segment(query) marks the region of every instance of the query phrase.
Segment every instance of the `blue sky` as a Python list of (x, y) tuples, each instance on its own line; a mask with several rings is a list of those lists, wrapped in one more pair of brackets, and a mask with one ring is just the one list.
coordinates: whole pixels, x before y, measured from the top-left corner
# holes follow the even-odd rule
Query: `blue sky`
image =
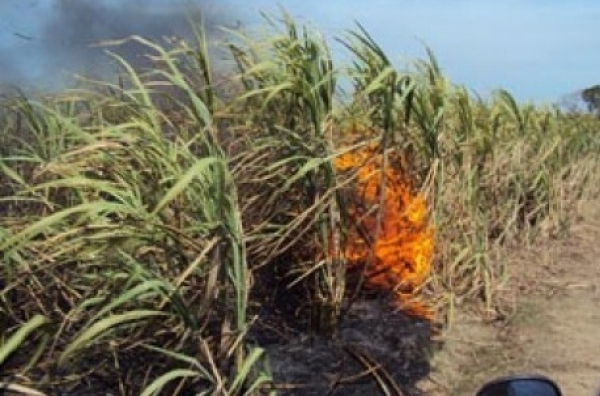
[[(215, 15), (223, 15), (222, 22), (232, 24), (239, 19), (247, 26), (253, 27), (257, 23), (259, 10), (276, 12), (279, 4), (300, 21), (312, 24), (329, 37), (341, 34), (357, 21), (362, 23), (395, 62), (402, 67), (408, 60), (425, 56), (424, 43), (433, 49), (441, 65), (451, 80), (485, 95), (495, 88), (504, 87), (521, 100), (554, 101), (564, 95), (600, 82), (600, 0), (373, 0), (367, 1), (337, 0), (275, 0), (209, 0), (209, 7)], [(46, 23), (57, 3), (68, 3), (69, 0), (0, 0), (0, 73), (19, 75), (19, 80), (34, 84), (43, 80), (47, 69), (60, 65), (62, 75), (68, 74), (68, 67), (56, 60), (49, 62), (49, 58), (68, 55), (67, 51), (43, 51), (44, 38), (38, 36), (49, 34), (39, 29)], [(183, 12), (190, 0), (104, 0), (108, 4), (146, 5), (158, 14), (177, 9)], [(98, 0), (70, 0), (72, 2), (98, 2)], [(31, 41), (14, 33), (34, 37)], [(174, 32), (179, 32), (182, 26), (176, 26)]]

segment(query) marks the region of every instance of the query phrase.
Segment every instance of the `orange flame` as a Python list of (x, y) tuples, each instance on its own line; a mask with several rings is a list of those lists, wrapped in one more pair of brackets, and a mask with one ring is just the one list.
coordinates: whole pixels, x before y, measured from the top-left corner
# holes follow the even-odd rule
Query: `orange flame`
[[(350, 205), (349, 212), (356, 226), (349, 232), (345, 255), (350, 269), (365, 270), (365, 287), (373, 289), (390, 290), (396, 293), (398, 305), (405, 311), (422, 317), (431, 318), (432, 314), (425, 304), (414, 299), (415, 292), (425, 281), (430, 271), (434, 237), (433, 228), (429, 225), (427, 205), (424, 195), (413, 193), (412, 184), (408, 178), (392, 166), (384, 166), (383, 155), (377, 152), (375, 145), (345, 154), (337, 158), (334, 164), (338, 171), (357, 169), (357, 184), (352, 194), (353, 201)], [(390, 163), (400, 160), (399, 156), (392, 153), (388, 158)], [(365, 234), (372, 243), (366, 242)], [(378, 210), (372, 210), (381, 204)]]

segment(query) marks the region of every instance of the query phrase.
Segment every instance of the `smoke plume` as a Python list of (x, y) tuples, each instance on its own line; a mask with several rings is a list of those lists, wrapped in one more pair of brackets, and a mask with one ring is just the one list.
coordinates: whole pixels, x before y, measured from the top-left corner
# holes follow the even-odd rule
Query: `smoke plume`
[[(12, 41), (20, 43), (7, 48), (0, 43), (0, 86), (15, 86), (47, 90), (60, 88), (74, 81), (72, 75), (76, 73), (92, 77), (109, 78), (114, 72), (114, 62), (105, 54), (106, 48), (96, 46), (100, 42), (122, 39), (135, 34), (160, 43), (166, 37), (190, 38), (191, 34), (190, 19), (202, 20), (209, 37), (215, 37), (219, 26), (231, 25), (236, 18), (226, 6), (227, 1), (211, 0), (188, 1), (166, 0), (50, 0), (49, 12), (41, 17), (36, 34), (27, 34), (15, 31)], [(109, 49), (119, 54), (135, 65), (143, 64), (148, 49), (134, 42)]]

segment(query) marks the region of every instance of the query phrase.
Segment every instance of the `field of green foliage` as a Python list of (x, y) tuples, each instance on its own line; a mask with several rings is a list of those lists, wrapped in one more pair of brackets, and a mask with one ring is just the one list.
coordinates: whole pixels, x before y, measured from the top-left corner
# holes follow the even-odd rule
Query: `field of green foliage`
[(85, 81), (80, 88), (45, 97), (9, 97), (0, 106), (0, 382), (32, 392), (62, 389), (93, 389), (91, 378), (122, 394), (200, 394), (243, 395), (275, 393), (270, 369), (262, 346), (246, 342), (246, 335), (258, 320), (269, 289), (278, 281), (302, 286), (290, 308), (308, 317), (306, 331), (332, 337), (350, 297), (358, 286), (349, 282), (344, 247), (351, 218), (345, 191), (357, 178), (357, 172), (338, 172), (333, 162), (339, 155), (374, 144), (388, 167), (394, 152), (404, 158), (402, 169), (426, 200), (435, 236), (435, 248), (428, 280), (413, 292), (433, 309), (436, 321), (450, 320), (457, 302), (477, 300), (491, 308), (495, 289), (504, 279), (505, 267), (493, 257), (498, 248), (529, 242), (543, 235), (558, 236), (569, 228), (577, 201), (596, 193), (600, 160), (600, 122), (592, 115), (517, 103), (509, 93), (501, 90), (483, 99), (446, 79), (432, 53), (409, 70), (398, 70), (361, 26), (339, 38), (351, 61), (339, 66), (319, 33), (302, 27), (286, 17), (266, 21), (271, 32), (263, 38), (230, 31), (228, 41), (219, 45), (235, 70), (222, 74), (213, 66), (206, 38), (198, 26), (194, 42), (152, 43), (141, 37), (129, 38), (146, 46), (154, 68), (136, 71), (125, 59), (112, 55), (122, 71), (118, 82)]

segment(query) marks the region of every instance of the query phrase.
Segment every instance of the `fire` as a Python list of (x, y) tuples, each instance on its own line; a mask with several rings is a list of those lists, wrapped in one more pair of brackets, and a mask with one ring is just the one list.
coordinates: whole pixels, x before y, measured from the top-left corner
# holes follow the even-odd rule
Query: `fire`
[[(342, 155), (335, 160), (335, 166), (338, 171), (357, 170), (358, 175), (349, 210), (350, 215), (355, 225), (349, 232), (345, 255), (350, 269), (365, 270), (365, 286), (372, 289), (389, 290), (396, 294), (398, 304), (404, 311), (427, 318), (433, 316), (427, 306), (415, 299), (415, 292), (425, 281), (430, 272), (431, 260), (433, 252), (433, 229), (429, 224), (427, 205), (424, 195), (414, 192), (409, 178), (392, 165), (401, 159), (396, 153), (388, 154), (389, 165), (384, 167), (383, 156), (374, 145)], [(366, 237), (373, 242), (367, 243)]]

